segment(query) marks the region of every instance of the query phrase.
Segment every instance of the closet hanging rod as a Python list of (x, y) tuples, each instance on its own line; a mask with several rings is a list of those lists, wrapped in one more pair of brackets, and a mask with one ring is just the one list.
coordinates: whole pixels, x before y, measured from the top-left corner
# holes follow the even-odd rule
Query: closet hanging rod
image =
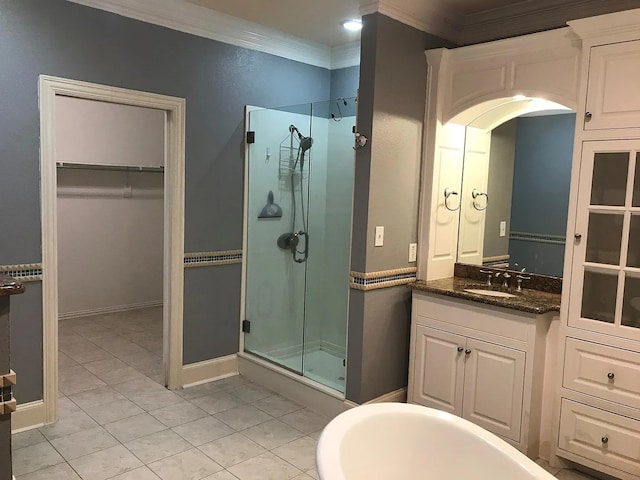
[(72, 169), (87, 169), (94, 170), (117, 171), (146, 172), (164, 173), (164, 166), (136, 166), (118, 165), (96, 164), (72, 163), (61, 162), (56, 163), (57, 168)]

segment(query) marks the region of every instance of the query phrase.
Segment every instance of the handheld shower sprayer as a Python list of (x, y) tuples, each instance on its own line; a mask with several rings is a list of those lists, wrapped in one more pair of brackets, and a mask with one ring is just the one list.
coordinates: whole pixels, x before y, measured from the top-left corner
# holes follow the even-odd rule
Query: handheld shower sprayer
[[(304, 197), (304, 188), (303, 173), (305, 153), (313, 146), (313, 137), (304, 137), (295, 125), (291, 124), (289, 128), (291, 144), (293, 150), (293, 139), (296, 134), (298, 141), (298, 149), (296, 158), (290, 175), (292, 202), (292, 218), (291, 231), (283, 234), (278, 238), (277, 243), (281, 249), (290, 250), (294, 260), (297, 263), (303, 263), (307, 261), (309, 249), (309, 236), (307, 230), (307, 222), (305, 214)], [(295, 173), (299, 162), (300, 166), (300, 199), (302, 222), (302, 229), (296, 231), (296, 204)], [(303, 251), (298, 249), (301, 237), (304, 237)]]
[(290, 125), (289, 130), (291, 134), (296, 134), (298, 138), (299, 142), (299, 146), (302, 155), (312, 147), (313, 143), (313, 137), (306, 137), (302, 135), (298, 128), (294, 125)]
[[(301, 172), (304, 166), (304, 161), (305, 153), (312, 147), (313, 143), (313, 137), (304, 137), (296, 126), (292, 124), (289, 127), (289, 131), (293, 136), (294, 132), (297, 135), (299, 143), (298, 152)], [(297, 165), (297, 159), (296, 161), (296, 167)]]

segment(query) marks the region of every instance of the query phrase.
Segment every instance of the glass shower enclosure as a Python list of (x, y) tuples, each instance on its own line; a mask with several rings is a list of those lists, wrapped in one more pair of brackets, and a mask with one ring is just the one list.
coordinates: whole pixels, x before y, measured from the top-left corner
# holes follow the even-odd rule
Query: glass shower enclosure
[(247, 126), (254, 143), (249, 143), (246, 161), (245, 294), (244, 351), (254, 355), (341, 393), (345, 392), (345, 374), (352, 208), (355, 157), (354, 152), (355, 98), (341, 98), (335, 101), (269, 109), (250, 109), (247, 113)]

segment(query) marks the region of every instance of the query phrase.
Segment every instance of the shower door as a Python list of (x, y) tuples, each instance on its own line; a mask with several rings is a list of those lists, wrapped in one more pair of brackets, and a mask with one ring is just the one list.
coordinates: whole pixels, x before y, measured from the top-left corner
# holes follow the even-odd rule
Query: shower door
[[(306, 105), (293, 111), (281, 111), (272, 109), (256, 110), (249, 113), (249, 131), (255, 132), (255, 143), (249, 145), (248, 168), (246, 181), (249, 185), (247, 202), (245, 316), (249, 326), (245, 331), (245, 350), (301, 374), (304, 337), (304, 320), (307, 267), (306, 262), (296, 262), (291, 250), (278, 246), (278, 240), (281, 236), (302, 231), (302, 203), (308, 209), (309, 162), (302, 167), (303, 173), (298, 172), (300, 165), (295, 165), (299, 142), (289, 129), (292, 124), (307, 137), (310, 131), (311, 105)], [(306, 239), (299, 234), (296, 248), (296, 257), (304, 258), (304, 246)]]
[[(354, 165), (353, 136), (351, 129), (356, 117), (335, 118), (331, 111), (329, 102), (284, 108), (254, 110), (248, 113), (248, 130), (254, 133), (254, 143), (249, 144), (246, 169), (245, 308), (244, 339), (245, 351), (341, 392), (345, 385), (346, 329), (348, 308), (350, 244)], [(346, 110), (343, 98), (340, 112)]]

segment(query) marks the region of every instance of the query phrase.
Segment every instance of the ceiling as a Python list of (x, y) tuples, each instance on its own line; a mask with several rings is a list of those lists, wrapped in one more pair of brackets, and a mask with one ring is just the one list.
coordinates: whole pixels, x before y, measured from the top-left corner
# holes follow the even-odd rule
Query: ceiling
[(640, 0), (405, 0), (184, 0), (190, 3), (249, 21), (310, 41), (332, 47), (345, 44), (359, 40), (359, 34), (348, 32), (340, 26), (340, 22), (350, 18), (360, 18), (362, 14), (377, 11), (420, 29), (462, 45), (564, 26), (566, 20), (640, 7)]

